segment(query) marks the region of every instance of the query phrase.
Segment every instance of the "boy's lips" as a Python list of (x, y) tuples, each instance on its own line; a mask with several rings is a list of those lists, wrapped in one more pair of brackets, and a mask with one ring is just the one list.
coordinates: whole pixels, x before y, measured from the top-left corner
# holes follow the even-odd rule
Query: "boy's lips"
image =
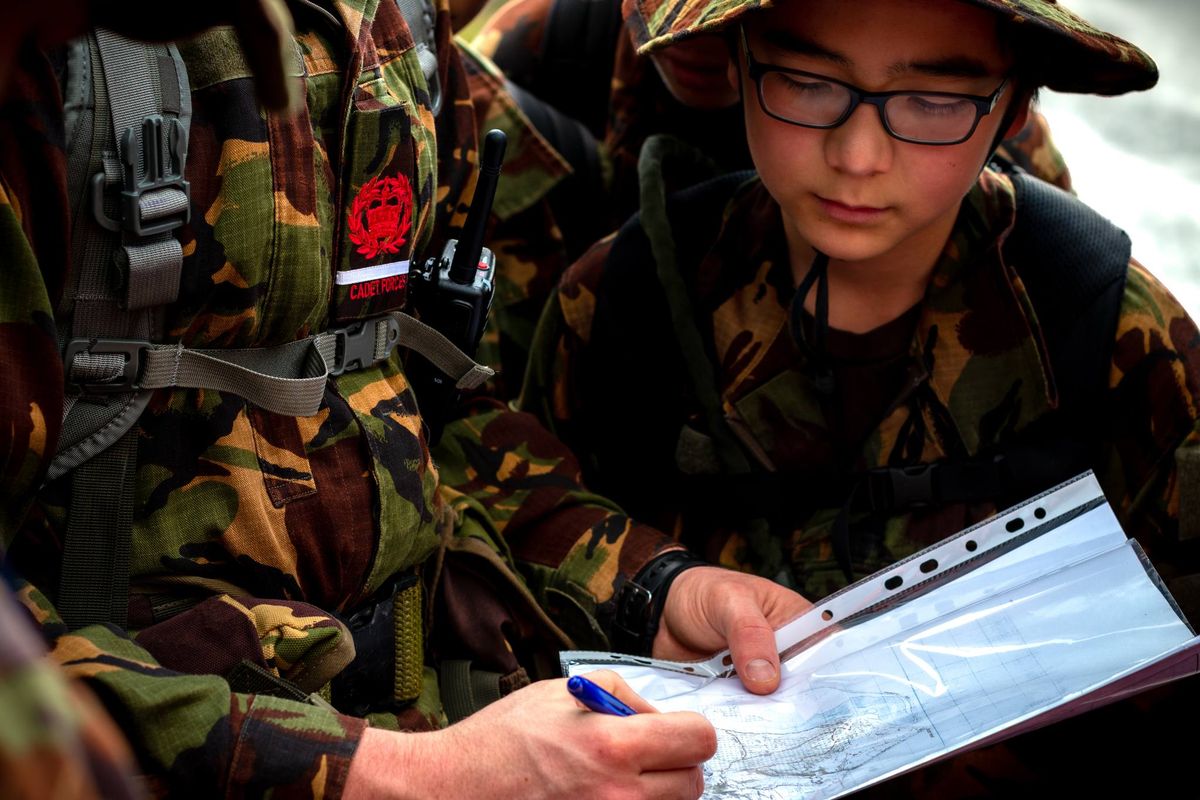
[(856, 223), (865, 223), (875, 221), (886, 212), (889, 208), (848, 204), (818, 195), (814, 195), (824, 212), (831, 218), (839, 222)]

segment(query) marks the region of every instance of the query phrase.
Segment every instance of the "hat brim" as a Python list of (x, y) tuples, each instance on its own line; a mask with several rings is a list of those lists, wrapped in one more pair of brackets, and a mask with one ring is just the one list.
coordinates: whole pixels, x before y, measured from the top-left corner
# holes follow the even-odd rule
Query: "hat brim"
[[(1009, 22), (1022, 46), (1023, 69), (1036, 83), (1061, 92), (1115, 95), (1148, 89), (1158, 82), (1158, 69), (1152, 58), (1134, 44), (1096, 27), (1067, 9), (1049, 0), (959, 0), (992, 12)], [(719, 31), (737, 22), (746, 12), (773, 7), (773, 0), (623, 0), (623, 13), (640, 53), (651, 53), (674, 42), (703, 33)]]

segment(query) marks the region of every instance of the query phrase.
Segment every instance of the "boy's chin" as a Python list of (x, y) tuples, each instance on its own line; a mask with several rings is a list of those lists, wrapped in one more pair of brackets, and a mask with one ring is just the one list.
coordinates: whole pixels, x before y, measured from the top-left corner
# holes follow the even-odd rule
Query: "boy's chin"
[(803, 236), (810, 246), (826, 255), (831, 259), (844, 262), (859, 262), (884, 257), (895, 247), (895, 242), (870, 232), (858, 231), (819, 230), (810, 231), (811, 235)]

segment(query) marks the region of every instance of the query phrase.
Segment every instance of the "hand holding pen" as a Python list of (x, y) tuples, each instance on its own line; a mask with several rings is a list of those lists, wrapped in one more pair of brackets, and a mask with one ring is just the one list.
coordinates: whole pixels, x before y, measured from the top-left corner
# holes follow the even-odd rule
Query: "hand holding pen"
[[(636, 800), (668, 797), (693, 800), (703, 794), (703, 764), (716, 750), (716, 732), (704, 717), (694, 712), (657, 712), (613, 671), (599, 670), (571, 684), (568, 680), (544, 680), (516, 690), (447, 728), (427, 734), (398, 736), (389, 731), (367, 728), (356, 764), (376, 764), (384, 776), (403, 774), (406, 796), (438, 796), (448, 800), (519, 797), (523, 800), (607, 800), (616, 796)], [(356, 794), (359, 799), (393, 796), (373, 789)], [(602, 713), (584, 710), (584, 701)], [(578, 701), (571, 691), (582, 692)]]
[(567, 686), (569, 693), (591, 711), (620, 716), (631, 716), (638, 712), (586, 677), (580, 676), (573, 676), (567, 680)]

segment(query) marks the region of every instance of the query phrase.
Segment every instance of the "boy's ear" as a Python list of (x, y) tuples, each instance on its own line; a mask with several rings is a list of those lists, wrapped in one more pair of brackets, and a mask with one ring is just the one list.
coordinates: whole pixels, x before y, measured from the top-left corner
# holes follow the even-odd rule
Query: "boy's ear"
[(1024, 128), (1030, 117), (1033, 94), (1029, 91), (1023, 90), (1015, 97), (1014, 102), (1018, 104), (1016, 112), (1011, 115), (1011, 122), (1002, 137), (1006, 139), (1016, 135)]

